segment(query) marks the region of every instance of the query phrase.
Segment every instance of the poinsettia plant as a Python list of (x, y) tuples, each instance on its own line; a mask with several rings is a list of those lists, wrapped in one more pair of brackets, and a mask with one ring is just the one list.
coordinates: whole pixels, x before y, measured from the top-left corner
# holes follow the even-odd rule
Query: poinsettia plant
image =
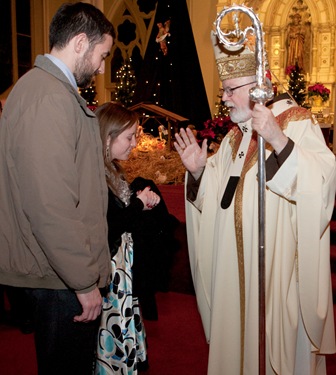
[(329, 98), (330, 94), (330, 90), (320, 83), (315, 83), (315, 84), (308, 87), (308, 97), (317, 96), (321, 96), (322, 100), (322, 102), (326, 102)]
[(208, 120), (204, 122), (204, 129), (198, 131), (199, 138), (203, 139), (207, 138), (209, 142), (214, 141), (212, 142), (220, 143), (225, 136), (231, 129), (235, 124), (231, 120), (229, 116), (220, 116), (222, 117), (217, 117)]
[(287, 66), (285, 70), (285, 74), (289, 76), (291, 75), (291, 73), (295, 72), (296, 68), (294, 65), (289, 65), (291, 66)]

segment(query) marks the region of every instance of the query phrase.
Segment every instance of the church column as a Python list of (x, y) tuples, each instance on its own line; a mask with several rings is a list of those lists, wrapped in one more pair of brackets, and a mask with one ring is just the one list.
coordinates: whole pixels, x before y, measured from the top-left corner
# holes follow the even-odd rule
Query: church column
[(330, 68), (329, 79), (331, 82), (335, 82), (335, 31), (335, 26), (331, 26), (331, 34), (330, 53)]
[[(105, 90), (105, 74), (99, 74), (95, 76), (95, 83), (96, 91), (97, 93), (96, 98), (98, 101), (98, 105), (100, 105), (106, 102), (111, 100), (110, 96), (108, 99), (107, 94), (107, 90)], [(104, 0), (93, 0), (91, 1), (92, 5), (93, 5), (99, 9), (104, 13)], [(108, 65), (106, 63), (105, 65), (105, 69), (106, 69)]]
[(336, 104), (336, 98), (335, 71), (335, 31), (335, 26), (331, 26), (331, 41), (330, 62), (330, 78), (333, 83), (331, 89), (331, 99), (332, 104), (331, 111), (333, 114), (333, 132), (332, 149), (335, 155), (336, 155), (336, 120), (335, 114)]
[(280, 39), (281, 38), (280, 42), (280, 46), (282, 46), (284, 47), (280, 49), (280, 67), (284, 67), (284, 69), (281, 69), (280, 72), (280, 76), (279, 78), (281, 82), (287, 81), (286, 80), (286, 76), (285, 72), (286, 66), (286, 47), (285, 49), (286, 43), (286, 29), (282, 28), (281, 33)]
[(311, 82), (315, 82), (317, 81), (317, 77), (318, 71), (317, 73), (318, 59), (318, 53), (317, 55), (318, 45), (319, 31), (317, 26), (314, 26), (313, 29), (313, 37), (312, 56), (312, 68), (310, 80)]

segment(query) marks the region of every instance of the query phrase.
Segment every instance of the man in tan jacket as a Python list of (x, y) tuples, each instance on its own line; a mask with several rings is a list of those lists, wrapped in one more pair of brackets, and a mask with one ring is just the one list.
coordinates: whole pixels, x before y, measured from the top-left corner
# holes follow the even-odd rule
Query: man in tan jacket
[(111, 270), (107, 240), (106, 212), (107, 208), (107, 192), (98, 123), (96, 117), (86, 106), (86, 102), (78, 93), (78, 87), (87, 87), (95, 75), (104, 73), (105, 59), (109, 54), (113, 42), (114, 32), (113, 26), (97, 8), (85, 3), (63, 4), (52, 19), (49, 32), (50, 54), (37, 56), (34, 68), (18, 81), (8, 98), (1, 118), (0, 131), (0, 244), (0, 284), (26, 287), (35, 304), (36, 315), (35, 320), (36, 345), (39, 374), (74, 374), (83, 375), (92, 373), (98, 318), (101, 311), (102, 300), (101, 291), (109, 284)]

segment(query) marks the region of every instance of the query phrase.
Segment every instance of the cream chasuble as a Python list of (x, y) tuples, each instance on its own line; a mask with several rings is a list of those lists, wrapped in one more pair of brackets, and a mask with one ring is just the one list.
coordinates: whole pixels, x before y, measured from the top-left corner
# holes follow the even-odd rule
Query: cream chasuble
[[(331, 294), (329, 253), (330, 249), (328, 225), (334, 204), (336, 183), (335, 156), (326, 148), (320, 128), (312, 123), (309, 113), (287, 101), (274, 104), (273, 109), (285, 133), (295, 143), (293, 151), (271, 180), (267, 182), (266, 197), (266, 247), (266, 358), (267, 374), (294, 374), (296, 346), (300, 311), (306, 332), (305, 337), (310, 339), (313, 368), (312, 374), (325, 374), (324, 357), (315, 355), (335, 352), (333, 309)], [(208, 159), (194, 204), (186, 201), (187, 228), (190, 262), (198, 305), (207, 339), (210, 345), (208, 375), (219, 375), (258, 374), (258, 223), (257, 136), (252, 134), (240, 173), (240, 179), (231, 203), (225, 210), (221, 206), (224, 192), (230, 178), (238, 168), (236, 161), (243, 143), (241, 130), (233, 129), (224, 139), (218, 152)], [(272, 150), (266, 144), (266, 159), (270, 156)]]

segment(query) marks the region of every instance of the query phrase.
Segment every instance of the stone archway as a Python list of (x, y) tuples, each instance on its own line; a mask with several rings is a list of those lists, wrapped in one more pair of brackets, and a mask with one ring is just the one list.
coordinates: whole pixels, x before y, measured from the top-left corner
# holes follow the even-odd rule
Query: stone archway
[(117, 5), (114, 0), (107, 0), (105, 6), (105, 15), (111, 21), (114, 26), (116, 31), (116, 35), (111, 52), (111, 56), (106, 61), (106, 66), (104, 78), (105, 80), (106, 95), (105, 96), (107, 100), (111, 100), (111, 95), (115, 89), (116, 75), (117, 71), (127, 62), (131, 61), (133, 70), (138, 73), (141, 67), (146, 50), (147, 45), (153, 25), (156, 6), (156, 0), (125, 0), (119, 1)]

